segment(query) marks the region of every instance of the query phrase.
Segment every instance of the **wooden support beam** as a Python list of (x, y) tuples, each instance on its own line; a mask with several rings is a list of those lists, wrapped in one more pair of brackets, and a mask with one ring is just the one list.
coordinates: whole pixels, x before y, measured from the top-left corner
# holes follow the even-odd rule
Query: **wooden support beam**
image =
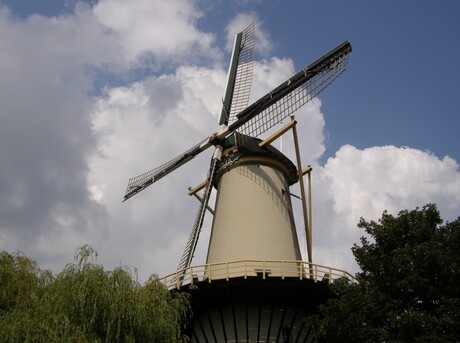
[(193, 195), (202, 189), (206, 187), (207, 183), (207, 180), (204, 181), (198, 185), (194, 187), (189, 187), (188, 190), (188, 195)]
[[(295, 150), (297, 163), (297, 168), (299, 172), (299, 184), (301, 193), (302, 203), (302, 208), (304, 220), (305, 233), (306, 237), (307, 248), (308, 262), (312, 264), (312, 245), (311, 238), (312, 240), (311, 229), (309, 223), (309, 218), (306, 201), (305, 190), (303, 179), (302, 165), (301, 161), (300, 152), (296, 127), (295, 124), (292, 128), (294, 139)], [(294, 120), (294, 117), (292, 115), (291, 120)]]
[[(197, 198), (202, 204), (203, 202), (203, 198), (201, 197), (195, 192), (191, 194), (190, 193), (191, 186), (190, 188), (189, 186), (189, 195), (191, 195), (195, 196), (195, 198)], [(214, 210), (208, 205), (206, 205), (206, 209), (213, 215), (214, 215)]]
[(302, 175), (304, 175), (308, 173), (309, 174), (312, 170), (312, 169), (311, 165), (309, 165), (302, 171)]
[(311, 174), (312, 168), (309, 164), (309, 166), (307, 166), (308, 180), (308, 206), (309, 220), (309, 224), (310, 244), (312, 244), (312, 234), (313, 230), (312, 221), (312, 199), (311, 180)]
[(308, 174), (308, 208), (309, 222), (309, 226), (310, 240), (312, 240), (312, 230), (313, 232), (312, 223), (312, 199), (311, 180), (311, 175), (312, 169), (311, 165), (309, 165), (302, 171), (302, 175)]
[(297, 122), (296, 121), (294, 117), (291, 117), (291, 121), (280, 129), (261, 142), (259, 143), (259, 147), (262, 147), (273, 142), (274, 141), (289, 130), (296, 125)]

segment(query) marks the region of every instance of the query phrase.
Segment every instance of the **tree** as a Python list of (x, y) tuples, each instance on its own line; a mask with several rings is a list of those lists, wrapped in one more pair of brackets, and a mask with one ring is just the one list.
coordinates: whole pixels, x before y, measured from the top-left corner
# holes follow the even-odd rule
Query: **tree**
[(334, 296), (319, 308), (319, 313), (306, 319), (312, 325), (320, 342), (458, 342), (460, 338), (460, 218), (444, 225), (435, 205), (430, 204), (412, 211), (402, 211), (395, 217), (385, 211), (378, 222), (361, 219), (358, 226), (366, 231), (369, 237), (362, 237), (360, 245), (354, 244), (352, 251), (362, 271), (356, 275), (357, 283), (341, 279), (330, 286)]
[(96, 253), (91, 247), (85, 246), (77, 250), (75, 263), (68, 264), (62, 272), (55, 276), (48, 271), (41, 270), (35, 262), (20, 254), (0, 253), (0, 342), (174, 342), (180, 340), (182, 324), (189, 310), (188, 300), (185, 295), (169, 292), (153, 275), (145, 285), (140, 285), (132, 271), (126, 268), (117, 268), (112, 271), (105, 271), (102, 266), (93, 263)]

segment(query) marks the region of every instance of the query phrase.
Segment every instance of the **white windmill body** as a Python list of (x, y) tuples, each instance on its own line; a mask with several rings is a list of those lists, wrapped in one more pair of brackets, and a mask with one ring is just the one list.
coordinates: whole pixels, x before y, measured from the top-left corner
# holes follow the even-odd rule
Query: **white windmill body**
[[(220, 120), (220, 130), (172, 160), (129, 181), (124, 201), (128, 199), (184, 164), (211, 146), (215, 147), (206, 182), (188, 191), (200, 199), (200, 206), (190, 236), (176, 272), (162, 279), (168, 288), (191, 293), (194, 316), (187, 333), (192, 342), (260, 342), (309, 342), (315, 338), (302, 319), (308, 314), (315, 312), (318, 305), (328, 297), (327, 283), (317, 282), (323, 279), (329, 282), (336, 276), (348, 276), (345, 272), (312, 264), (311, 258), (311, 231), (306, 214), (302, 167), (297, 149), (297, 166), (269, 143), (291, 128), (296, 132), (294, 120), (275, 135), (263, 140), (257, 138), (279, 123), (319, 93), (345, 70), (352, 46), (346, 41), (302, 70), (251, 105), (247, 107), (251, 85), (254, 56), (254, 23), (236, 36)], [(291, 202), (290, 186), (298, 182), (301, 186), (309, 261), (302, 261)], [(190, 266), (207, 209), (214, 214), (206, 262), (204, 265)], [(213, 189), (217, 190), (214, 210), (210, 209), (208, 203)], [(204, 188), (201, 198), (196, 192)]]
[[(217, 192), (215, 210), (206, 264), (211, 264), (232, 261), (235, 267), (238, 260), (242, 265), (246, 260), (261, 261), (281, 260), (288, 261), (300, 261), (301, 257), (293, 215), (289, 188), (291, 184), (297, 182), (297, 172), (295, 166), (278, 151), (271, 146), (260, 148), (256, 140), (248, 137), (238, 136), (243, 138), (240, 146), (234, 147), (223, 156), (222, 162), (224, 166), (218, 173), (215, 178)], [(232, 273), (230, 277), (241, 276), (245, 270), (241, 269)], [(234, 150), (238, 150), (239, 156), (236, 160)], [(255, 271), (250, 271), (250, 275), (254, 275)], [(272, 276), (276, 274), (275, 270), (271, 272)]]

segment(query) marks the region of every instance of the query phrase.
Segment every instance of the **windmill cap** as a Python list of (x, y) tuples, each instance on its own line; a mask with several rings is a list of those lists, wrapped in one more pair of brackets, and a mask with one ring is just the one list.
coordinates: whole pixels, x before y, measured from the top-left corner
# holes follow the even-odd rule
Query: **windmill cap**
[(215, 179), (216, 185), (222, 173), (238, 166), (252, 164), (265, 165), (276, 169), (283, 173), (288, 181), (289, 185), (295, 184), (298, 180), (298, 174), (297, 169), (290, 159), (270, 144), (260, 147), (259, 144), (263, 140), (238, 133), (234, 133), (233, 135), (226, 139), (223, 145), (224, 153), (221, 163), (221, 167)]

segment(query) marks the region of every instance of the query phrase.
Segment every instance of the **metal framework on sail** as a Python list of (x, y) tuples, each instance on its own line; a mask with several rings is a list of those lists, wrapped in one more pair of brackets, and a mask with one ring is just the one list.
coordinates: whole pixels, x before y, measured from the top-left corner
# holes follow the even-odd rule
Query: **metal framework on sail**
[(211, 165), (208, 174), (207, 179), (207, 183), (203, 195), (203, 201), (200, 202), (200, 206), (197, 213), (194, 223), (193, 227), (188, 240), (182, 256), (178, 265), (177, 270), (181, 270), (189, 267), (194, 256), (194, 253), (196, 248), (203, 223), (207, 205), (211, 194), (213, 180), (218, 162), (218, 159), (212, 158)]
[(160, 179), (179, 167), (194, 158), (198, 154), (210, 146), (205, 143), (210, 142), (208, 137), (206, 139), (197, 144), (182, 154), (171, 160), (145, 173), (139, 175), (133, 178), (129, 179), (127, 187), (123, 202), (127, 200)]
[(277, 124), (290, 115), (321, 92), (341, 74), (345, 71), (351, 50), (351, 46), (349, 42), (345, 42), (326, 55), (302, 70), (290, 79), (285, 82), (247, 108), (237, 116), (238, 120), (230, 126), (230, 131), (236, 130), (241, 133), (256, 137), (265, 132)]
[(233, 89), (232, 89), (228, 115), (228, 125), (232, 123), (237, 119), (236, 116), (248, 106), (252, 81), (255, 51), (255, 45), (254, 22), (245, 30), (242, 33), (239, 56), (238, 55), (237, 69)]

